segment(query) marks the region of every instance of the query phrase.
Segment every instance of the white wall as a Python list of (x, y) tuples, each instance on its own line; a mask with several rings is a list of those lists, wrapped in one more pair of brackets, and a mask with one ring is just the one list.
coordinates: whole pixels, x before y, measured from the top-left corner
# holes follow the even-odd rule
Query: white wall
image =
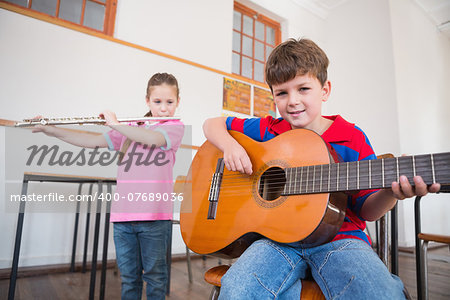
[(289, 38), (295, 38), (304, 37), (312, 39), (319, 44), (323, 43), (325, 39), (325, 21), (304, 8), (293, 1), (289, 0), (274, 1), (268, 0), (244, 0), (240, 2), (266, 15), (281, 24), (282, 32), (282, 41), (283, 41)]
[(227, 72), (231, 72), (231, 61), (232, 31), (228, 29), (232, 27), (233, 15), (227, 12), (233, 11), (233, 1), (228, 0), (224, 1), (194, 0), (185, 1), (181, 0), (162, 1), (152, 0), (135, 0), (131, 1), (118, 1), (117, 17), (115, 31), (116, 38), (137, 44), (173, 55)]
[(329, 55), (330, 62), (329, 77), (332, 83), (332, 94), (324, 108), (327, 113), (339, 113), (362, 128), (369, 138), (376, 153), (398, 153), (399, 148), (396, 99), (395, 91), (394, 64), (388, 4), (387, 0), (376, 1), (368, 0), (350, 1), (332, 11), (326, 21), (326, 28), (327, 40), (325, 50)]
[[(448, 136), (450, 125), (450, 39), (438, 31), (436, 27), (426, 15), (413, 1), (403, 0), (389, 0), (390, 7), (392, 30), (393, 49), (395, 64), (396, 97), (397, 99), (400, 146), (401, 153), (417, 154), (421, 153), (446, 152), (450, 150), (450, 140)], [(450, 231), (450, 220), (446, 214), (450, 209), (450, 194), (442, 194), (438, 195), (430, 195), (422, 199), (422, 231), (448, 235)], [(404, 241), (407, 246), (412, 246), (414, 237), (414, 224), (413, 201), (409, 200), (402, 203), (401, 217)]]
[[(87, 116), (96, 115), (106, 108), (115, 111), (119, 117), (136, 116), (143, 115), (148, 110), (145, 102), (146, 84), (151, 75), (157, 72), (169, 72), (174, 74), (180, 82), (181, 100), (178, 112), (186, 123), (192, 125), (197, 131), (201, 128), (202, 120), (196, 113), (198, 108), (216, 114), (220, 114), (221, 102), (209, 100), (221, 97), (222, 81), (213, 79), (222, 78), (215, 73), (210, 72), (126, 46), (101, 39), (7, 11), (2, 10), (1, 27), (2, 48), (1, 52), (2, 78), (1, 99), (3, 108), (2, 115), (11, 119), (20, 119), (32, 116), (38, 113), (48, 116)], [(195, 135), (193, 143), (197, 145), (203, 141), (202, 136)], [(208, 87), (199, 90), (198, 83)], [(14, 32), (9, 29), (9, 24), (14, 24)], [(10, 59), (15, 56), (21, 59)]]

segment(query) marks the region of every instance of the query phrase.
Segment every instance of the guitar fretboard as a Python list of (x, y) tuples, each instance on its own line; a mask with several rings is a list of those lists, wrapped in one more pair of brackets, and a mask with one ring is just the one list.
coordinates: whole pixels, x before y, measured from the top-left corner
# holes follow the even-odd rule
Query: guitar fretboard
[(389, 188), (394, 181), (399, 181), (399, 177), (403, 175), (407, 176), (411, 184), (414, 186), (413, 177), (417, 175), (422, 177), (425, 183), (429, 185), (433, 183), (450, 184), (450, 152), (433, 154), (410, 156), (372, 160), (368, 160), (321, 165), (317, 165), (289, 168), (285, 168), (286, 176), (286, 184), (282, 195), (288, 195), (335, 192), (385, 188)]

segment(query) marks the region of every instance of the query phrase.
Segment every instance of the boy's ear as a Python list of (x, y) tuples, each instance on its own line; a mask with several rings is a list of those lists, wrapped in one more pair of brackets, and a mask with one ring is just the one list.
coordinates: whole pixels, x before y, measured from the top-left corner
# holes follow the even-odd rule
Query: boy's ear
[(322, 88), (322, 101), (325, 102), (327, 101), (329, 96), (331, 92), (331, 83), (328, 79), (324, 84)]

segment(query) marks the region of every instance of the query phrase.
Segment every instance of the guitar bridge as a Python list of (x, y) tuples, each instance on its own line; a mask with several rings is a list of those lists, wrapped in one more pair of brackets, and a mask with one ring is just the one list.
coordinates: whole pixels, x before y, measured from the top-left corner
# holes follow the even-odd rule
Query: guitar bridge
[(216, 217), (217, 208), (220, 190), (220, 186), (221, 186), (224, 168), (224, 165), (223, 158), (219, 158), (216, 167), (216, 171), (213, 175), (211, 183), (209, 195), (208, 199), (210, 203), (209, 204), (208, 214), (207, 219), (215, 219)]

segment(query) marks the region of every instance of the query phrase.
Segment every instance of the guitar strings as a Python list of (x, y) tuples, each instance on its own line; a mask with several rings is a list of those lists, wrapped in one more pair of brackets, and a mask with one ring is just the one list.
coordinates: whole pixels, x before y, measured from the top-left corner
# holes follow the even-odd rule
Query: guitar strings
[[(320, 178), (309, 178), (302, 180), (290, 180), (288, 184), (292, 187), (298, 186), (306, 189), (308, 185), (308, 190), (312, 190), (312, 185), (315, 185), (314, 191), (320, 187), (327, 186), (330, 179), (331, 190), (334, 190), (338, 183), (336, 173), (334, 176), (322, 178), (322, 185)], [(248, 188), (249, 184), (253, 181), (251, 177), (243, 175), (236, 175), (224, 176), (221, 184), (221, 188), (237, 188), (241, 187)], [(265, 190), (272, 191), (279, 190), (281, 186), (286, 186), (286, 180), (285, 173), (279, 170), (275, 176), (266, 175), (268, 179), (279, 178), (278, 182), (273, 180), (265, 183), (264, 182)], [(358, 180), (364, 184), (368, 184), (370, 178), (373, 183), (379, 183), (380, 188), (382, 185), (382, 178), (381, 174), (376, 176), (364, 175), (357, 176), (353, 174), (348, 176), (349, 187), (356, 188), (354, 183)], [(338, 187), (347, 186), (347, 176), (345, 176), (345, 180), (341, 180)], [(413, 172), (404, 172), (403, 174), (410, 178), (413, 176)], [(384, 186), (390, 186), (390, 182)], [(409, 182), (414, 185), (413, 181)], [(213, 182), (209, 179), (209, 183)], [(394, 175), (393, 173), (388, 175)]]
[[(264, 175), (267, 178), (279, 176), (286, 178), (286, 172), (283, 170), (269, 170), (264, 173)], [(246, 180), (253, 175), (248, 175), (236, 172), (235, 174), (225, 174), (221, 177), (224, 179), (240, 179), (242, 178)], [(421, 177), (428, 176), (432, 176), (429, 168), (416, 167), (416, 173), (422, 174)], [(391, 169), (384, 172), (385, 176), (389, 176), (396, 175), (396, 170)], [(408, 170), (406, 171), (402, 170), (401, 174), (409, 177), (414, 174), (413, 170)], [(346, 167), (342, 167), (339, 173), (339, 177), (347, 177), (346, 171)], [(440, 171), (440, 176), (449, 176), (450, 172), (447, 168)], [(316, 175), (320, 176), (319, 168), (316, 168), (315, 172), (310, 172), (309, 175), (310, 176), (315, 173)], [(333, 168), (331, 176), (337, 177), (337, 170)], [(381, 172), (376, 174), (372, 174), (371, 177), (382, 177)], [(348, 177), (352, 178), (356, 177), (353, 170)], [(362, 178), (371, 176), (365, 174), (360, 174), (361, 179)], [(323, 173), (328, 173), (328, 169), (326, 169)], [(304, 171), (302, 175), (306, 176), (306, 171)], [(300, 176), (297, 171), (297, 175), (289, 175), (292, 176)], [(329, 177), (326, 175), (325, 177), (322, 173), (322, 178)], [(435, 166), (436, 170), (439, 166)], [(340, 173), (345, 173), (345, 176)], [(305, 166), (300, 168), (306, 168)], [(429, 172), (431, 174), (425, 174)]]
[[(449, 176), (448, 161), (441, 159), (442, 160), (436, 159), (434, 165), (435, 169), (440, 171), (443, 174), (438, 174), (441, 176)], [(269, 169), (264, 173), (267, 179), (271, 176), (281, 176), (285, 177), (287, 169)], [(416, 165), (416, 173), (422, 173), (422, 177), (426, 175), (431, 176), (431, 174), (425, 174), (430, 172), (430, 168), (428, 164), (424, 166)], [(222, 178), (233, 178), (233, 177), (237, 179), (244, 178), (247, 180), (249, 175), (247, 175), (240, 173), (236, 172), (229, 174), (224, 174)], [(387, 169), (389, 170), (385, 170), (385, 176), (391, 176), (396, 174), (396, 170), (392, 169)], [(319, 176), (319, 167), (325, 166), (325, 172), (329, 171), (328, 170), (328, 165), (316, 165), (315, 173)], [(402, 171), (402, 174), (409, 176), (414, 175), (413, 169), (408, 171)], [(310, 166), (301, 166), (303, 167), (288, 168), (291, 169), (297, 169), (312, 167)], [(340, 172), (346, 171), (347, 167), (343, 166)], [(369, 177), (369, 175), (363, 175), (360, 175), (360, 178)], [(381, 177), (381, 174), (371, 175), (373, 176), (377, 176)], [(354, 176), (350, 175), (349, 178), (354, 178)], [(333, 170), (331, 172), (336, 172), (337, 170)], [(440, 167), (445, 167), (442, 169), (438, 168)], [(333, 176), (338, 176), (334, 173)], [(354, 161), (349, 163), (355, 163)], [(306, 174), (306, 171), (302, 172)], [(363, 162), (368, 162), (367, 160)], [(347, 162), (343, 164), (348, 164)], [(297, 172), (297, 177), (299, 176)], [(342, 177), (347, 177), (346, 175)]]
[[(443, 170), (448, 172), (449, 160), (446, 156), (450, 156), (450, 153), (441, 153), (434, 155), (434, 162), (433, 162), (435, 169), (439, 169), (439, 167), (444, 167)], [(372, 162), (372, 167), (381, 168), (381, 161), (386, 161), (385, 168), (388, 162), (394, 163), (395, 158), (389, 158), (385, 159), (369, 160), (364, 160), (360, 161), (360, 168), (362, 168), (364, 163)], [(426, 171), (430, 171), (430, 162), (426, 161), (420, 161), (416, 159), (415, 164), (415, 168), (417, 172)], [(285, 173), (284, 170), (289, 169), (293, 169), (310, 168), (315, 166), (311, 165), (309, 166), (302, 166), (283, 169), (279, 168), (273, 170), (269, 169), (265, 173), (270, 172), (276, 173), (277, 172), (281, 173)], [(329, 166), (336, 166), (337, 164), (323, 164), (321, 165), (315, 165), (317, 171), (320, 167), (324, 167), (327, 171)], [(343, 162), (338, 164), (343, 165), (353, 165), (354, 168), (358, 161), (352, 161), (350, 162)], [(234, 176), (245, 175), (237, 172), (234, 174), (226, 174), (223, 176)], [(395, 171), (393, 168), (396, 166), (392, 165), (387, 171)], [(411, 155), (406, 157), (401, 157), (398, 159), (405, 159), (413, 157)], [(411, 166), (408, 168), (413, 168), (411, 160)], [(343, 166), (341, 170), (347, 168)], [(444, 174), (448, 176), (448, 173)]]
[[(347, 191), (356, 190), (367, 189), (370, 187), (357, 189), (354, 183), (347, 188), (346, 183), (340, 183), (338, 188), (336, 182), (332, 182), (334, 183), (328, 188), (328, 182), (326, 181), (320, 185), (320, 181), (314, 180), (314, 190), (312, 187), (313, 180), (309, 180), (307, 181), (295, 181), (300, 184), (296, 186), (295, 190), (291, 192), (289, 189), (286, 192), (286, 187), (285, 182), (281, 182), (267, 183), (264, 188), (264, 191), (268, 193), (280, 193), (282, 194), (287, 192), (292, 194), (306, 194), (319, 193), (341, 191)], [(221, 187), (221, 194), (230, 195), (237, 195), (242, 194), (238, 191), (241, 190), (248, 191), (249, 183), (248, 185), (248, 181), (246, 184), (223, 184)], [(390, 187), (391, 183), (387, 183), (384, 187)], [(378, 186), (374, 186), (370, 188), (378, 188)], [(413, 187), (414, 185), (413, 181), (412, 183)], [(380, 188), (382, 187), (380, 183)], [(301, 189), (299, 188), (301, 184)], [(365, 177), (368, 179), (368, 176)], [(368, 181), (367, 179), (366, 185)]]
[[(393, 178), (397, 179), (397, 171), (396, 167), (392, 165), (387, 170), (383, 169), (386, 182), (382, 179), (382, 174), (360, 174), (359, 176), (353, 172), (347, 176), (347, 170), (351, 164), (355, 165), (358, 162), (345, 162), (338, 175), (337, 168), (332, 170), (333, 174), (322, 176), (322, 182), (318, 173), (319, 168), (325, 167), (325, 172), (328, 173), (331, 166), (336, 166), (336, 164), (326, 165), (316, 165), (315, 172), (311, 170), (311, 166), (304, 166), (284, 169), (279, 168), (266, 170), (263, 176), (268, 182), (264, 182), (264, 190), (268, 192), (279, 192), (288, 188), (289, 193), (291, 188), (308, 191), (310, 193), (321, 191), (324, 186), (327, 186), (326, 191), (347, 190), (356, 189), (354, 184), (359, 180), (361, 186), (369, 183), (369, 179), (373, 184), (378, 183), (380, 187), (390, 186)], [(247, 191), (249, 184), (255, 180), (251, 176), (245, 174), (228, 171), (231, 172), (222, 176), (221, 193), (236, 193), (235, 189), (245, 188)], [(445, 181), (450, 176), (448, 159), (449, 153), (434, 156), (434, 168)], [(431, 176), (430, 171), (430, 163), (427, 161), (418, 161), (416, 158), (415, 171), (411, 170), (407, 171), (402, 170), (401, 174), (406, 176), (411, 179), (415, 173), (424, 176)], [(290, 180), (287, 180), (287, 173), (288, 169), (294, 169), (297, 175), (289, 174)], [(299, 179), (298, 170), (303, 169), (303, 175), (308, 177), (305, 179)], [(378, 165), (373, 164), (372, 167), (380, 168), (381, 160), (371, 160)], [(394, 163), (395, 158), (386, 159), (385, 166), (389, 162)], [(345, 172), (344, 180), (340, 180), (342, 172)], [(311, 172), (307, 175), (305, 170), (309, 167)], [(368, 161), (360, 161), (360, 169), (363, 163), (368, 163)], [(213, 181), (209, 179), (209, 184)], [(409, 182), (414, 185), (413, 181)], [(313, 178), (317, 175), (318, 178)], [(291, 179), (294, 175), (294, 180)]]
[[(252, 177), (247, 175), (241, 174), (243, 175), (224, 175), (221, 179), (231, 182), (246, 182), (253, 179)], [(269, 174), (268, 175), (266, 171), (265, 177), (266, 179), (281, 178), (287, 180), (286, 172), (280, 172)], [(347, 177), (347, 174), (344, 175), (335, 173), (330, 175), (330, 179), (336, 179), (337, 177), (341, 177), (351, 179), (357, 179), (359, 175), (351, 173)], [(363, 179), (367, 178), (371, 178), (376, 181), (382, 179), (382, 174), (371, 174), (373, 175), (365, 174), (360, 174), (359, 177)], [(386, 177), (396, 177), (396, 172), (387, 172), (383, 175)], [(401, 174), (410, 177), (415, 174), (411, 171), (406, 171)], [(320, 175), (316, 171), (316, 178), (314, 181), (320, 181)], [(309, 173), (307, 181), (313, 181), (312, 178), (313, 174)], [(322, 180), (328, 180), (328, 174), (324, 176), (322, 173)], [(450, 173), (449, 171), (448, 174), (439, 174), (442, 176), (448, 176)], [(300, 182), (300, 180), (290, 180), (292, 182)], [(416, 169), (416, 172), (420, 173), (421, 169)], [(299, 175), (291, 175), (298, 179)], [(430, 174), (424, 174), (426, 175), (431, 176)], [(303, 175), (306, 177), (306, 174)]]

